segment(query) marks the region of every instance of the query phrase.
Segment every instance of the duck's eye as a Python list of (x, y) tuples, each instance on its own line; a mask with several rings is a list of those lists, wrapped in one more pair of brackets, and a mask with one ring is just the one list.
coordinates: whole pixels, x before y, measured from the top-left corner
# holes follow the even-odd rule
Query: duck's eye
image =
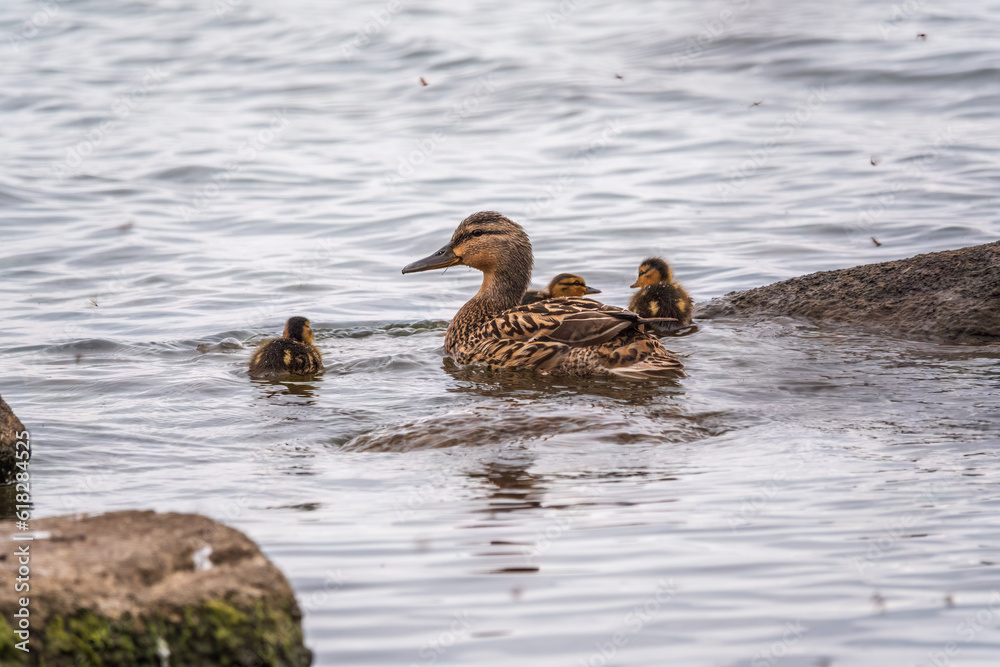
[(477, 229), (472, 232), (472, 236), (477, 237), (478, 237), (482, 236), (483, 232), (482, 230), (478, 229)]

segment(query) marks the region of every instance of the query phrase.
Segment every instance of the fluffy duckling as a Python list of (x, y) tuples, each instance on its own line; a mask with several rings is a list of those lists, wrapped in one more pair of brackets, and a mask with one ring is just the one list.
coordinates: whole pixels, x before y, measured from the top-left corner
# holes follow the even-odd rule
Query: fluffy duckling
[(323, 370), (321, 353), (314, 344), (314, 336), (308, 319), (303, 317), (291, 317), (286, 323), (282, 338), (269, 339), (251, 355), (249, 373), (254, 376), (263, 377), (286, 375), (311, 375)]
[(601, 290), (587, 286), (583, 278), (574, 274), (563, 273), (558, 275), (542, 290), (528, 290), (522, 298), (520, 304), (525, 305), (552, 298), (575, 296), (579, 297), (588, 294), (599, 294)]
[(690, 325), (693, 310), (692, 301), (685, 289), (674, 280), (672, 269), (662, 258), (652, 257), (643, 261), (639, 268), (638, 279), (630, 288), (640, 288), (630, 301), (628, 309), (646, 318), (663, 317), (676, 319), (677, 323), (674, 328)]
[(685, 376), (681, 363), (666, 350), (656, 337), (643, 331), (643, 324), (656, 322), (617, 307), (605, 305), (588, 298), (560, 297), (525, 305), (519, 305), (530, 280), (533, 257), (529, 237), (521, 226), (496, 212), (479, 212), (470, 216), (459, 225), (449, 243), (432, 255), (407, 265), (403, 270), (405, 274), (462, 264), (483, 271), (483, 282), (478, 292), (458, 312), (447, 328), (444, 347), (447, 354), (460, 364), (473, 364), (490, 369), (529, 369), (555, 374), (582, 376), (615, 374), (634, 377), (677, 378)]

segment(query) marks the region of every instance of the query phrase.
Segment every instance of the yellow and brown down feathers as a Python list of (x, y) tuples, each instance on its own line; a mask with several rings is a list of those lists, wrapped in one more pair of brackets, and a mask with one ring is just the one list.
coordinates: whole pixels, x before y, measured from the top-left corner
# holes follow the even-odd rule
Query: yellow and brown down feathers
[(282, 338), (271, 339), (260, 346), (251, 356), (249, 374), (259, 377), (270, 377), (288, 375), (312, 375), (322, 370), (322, 355), (313, 343), (314, 337), (309, 320), (303, 317), (292, 317), (287, 321)]
[(578, 275), (567, 273), (563, 273), (554, 277), (546, 287), (541, 290), (527, 290), (521, 300), (522, 306), (547, 299), (559, 297), (579, 297), (588, 294), (596, 294), (602, 291), (587, 285), (584, 279)]
[(693, 308), (692, 301), (686, 290), (674, 280), (672, 269), (662, 258), (652, 257), (643, 261), (639, 268), (638, 280), (630, 287), (640, 289), (631, 298), (628, 308), (643, 317), (650, 318), (666, 317), (677, 319), (677, 324), (673, 328), (690, 325)]

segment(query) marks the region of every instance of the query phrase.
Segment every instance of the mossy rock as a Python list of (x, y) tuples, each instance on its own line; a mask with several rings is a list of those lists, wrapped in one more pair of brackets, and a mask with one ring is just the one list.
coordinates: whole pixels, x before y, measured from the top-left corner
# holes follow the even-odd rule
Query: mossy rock
[[(45, 576), (31, 575), (29, 654), (17, 649), (18, 636), (5, 619), (13, 618), (15, 600), (0, 599), (0, 664), (50, 667), (203, 666), (304, 667), (311, 663), (311, 652), (302, 644), (301, 615), (288, 582), (245, 535), (200, 516), (143, 512), (121, 512), (86, 518), (59, 517), (31, 522), (33, 530), (49, 533), (48, 538), (31, 541), (31, 572), (45, 572)], [(8, 558), (0, 564), (0, 586), (13, 586), (14, 568)], [(7, 554), (25, 543), (8, 540), (4, 547)], [(0, 535), (13, 533), (13, 524), (0, 524)]]
[[(15, 482), (15, 474), (19, 471), (16, 465), (18, 460), (16, 456), (18, 441), (27, 442), (24, 437), (25, 427), (16, 416), (5, 401), (0, 396), (0, 485), (6, 485)], [(23, 450), (28, 452), (30, 457), (30, 450)]]

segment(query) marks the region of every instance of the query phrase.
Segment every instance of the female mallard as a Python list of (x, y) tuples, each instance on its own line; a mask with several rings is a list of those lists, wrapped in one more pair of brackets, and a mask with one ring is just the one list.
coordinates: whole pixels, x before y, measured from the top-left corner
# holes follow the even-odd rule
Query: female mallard
[(601, 290), (587, 286), (583, 278), (574, 274), (565, 273), (557, 275), (543, 290), (527, 290), (521, 300), (521, 306), (552, 298), (573, 296), (578, 297), (587, 294), (594, 294), (601, 293)]
[(292, 317), (286, 323), (282, 338), (269, 339), (251, 355), (249, 372), (251, 375), (261, 377), (287, 375), (312, 375), (322, 370), (322, 357), (320, 351), (314, 345), (314, 336), (308, 319), (303, 317)]
[(628, 308), (643, 317), (649, 318), (662, 317), (677, 319), (677, 327), (690, 325), (692, 314), (692, 300), (684, 288), (674, 280), (671, 268), (662, 258), (652, 257), (643, 261), (639, 268), (638, 279), (630, 288), (640, 288), (630, 301)]
[(530, 279), (533, 258), (530, 240), (521, 226), (496, 212), (479, 212), (470, 216), (459, 225), (448, 244), (432, 255), (403, 268), (403, 274), (464, 264), (484, 272), (483, 281), (478, 293), (460, 309), (448, 327), (445, 339), (445, 352), (461, 364), (477, 364), (490, 369), (519, 368), (577, 376), (613, 374), (640, 377), (676, 378), (685, 376), (681, 363), (664, 349), (657, 338), (641, 330), (641, 325), (649, 322), (634, 313), (586, 298), (576, 297), (555, 298), (528, 305), (519, 305)]

